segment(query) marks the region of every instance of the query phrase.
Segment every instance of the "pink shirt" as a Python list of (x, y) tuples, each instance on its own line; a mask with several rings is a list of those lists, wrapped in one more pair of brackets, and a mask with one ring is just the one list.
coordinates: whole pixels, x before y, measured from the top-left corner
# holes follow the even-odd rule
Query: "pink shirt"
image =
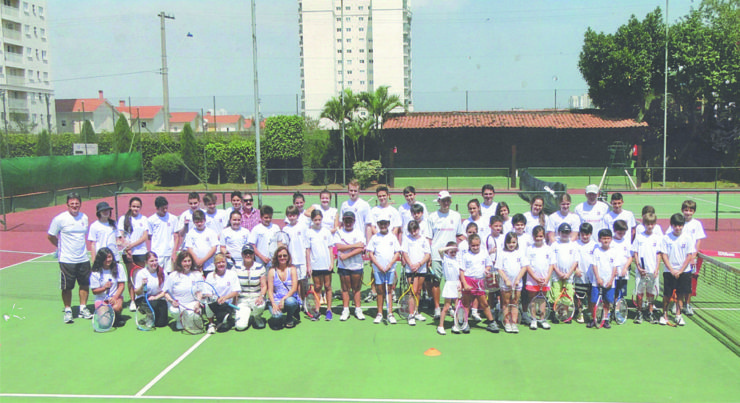
[(241, 226), (251, 231), (256, 225), (260, 223), (260, 210), (255, 208), (252, 209), (251, 213), (247, 212), (246, 208), (242, 208), (240, 212), (241, 212), (242, 216), (241, 221)]

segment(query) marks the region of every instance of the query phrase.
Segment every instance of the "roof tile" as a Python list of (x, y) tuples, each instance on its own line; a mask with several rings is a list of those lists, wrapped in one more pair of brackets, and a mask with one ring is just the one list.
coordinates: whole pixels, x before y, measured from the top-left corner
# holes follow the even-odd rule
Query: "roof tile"
[(646, 122), (639, 122), (634, 119), (616, 118), (605, 116), (599, 113), (564, 110), (534, 110), (530, 111), (503, 111), (481, 112), (418, 112), (395, 115), (391, 115), (383, 124), (383, 129), (416, 129), (439, 128), (540, 128), (563, 129), (598, 128), (635, 128), (648, 126)]

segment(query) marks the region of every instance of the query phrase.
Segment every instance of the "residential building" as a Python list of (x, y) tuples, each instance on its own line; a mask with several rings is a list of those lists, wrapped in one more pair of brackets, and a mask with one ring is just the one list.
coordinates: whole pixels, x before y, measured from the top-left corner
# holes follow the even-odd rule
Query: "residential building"
[(413, 111), (411, 77), (411, 12), (407, 0), (299, 0), (299, 29), (301, 65), (301, 108), (305, 116), (317, 119), (327, 101), (339, 95), (343, 88), (350, 89), (354, 92), (372, 92), (380, 86), (388, 86), (390, 94), (398, 95), (404, 107), (393, 112)]
[(583, 94), (579, 96), (569, 96), (569, 109), (590, 109), (594, 108), (593, 104), (588, 94)]
[(148, 131), (153, 133), (162, 132), (165, 130), (165, 122), (164, 109), (162, 105), (146, 106), (138, 106), (126, 105), (125, 101), (119, 100), (119, 106), (115, 109), (124, 115), (128, 119), (130, 127), (134, 130), (136, 130), (140, 127), (144, 131)]
[(181, 132), (185, 124), (190, 124), (191, 129), (195, 132), (199, 132), (202, 131), (202, 118), (199, 113), (195, 112), (170, 112), (170, 132), (175, 133)]
[(233, 132), (246, 130), (244, 117), (238, 114), (234, 115), (212, 115), (211, 112), (207, 112), (203, 119), (208, 131)]
[(57, 122), (56, 133), (72, 132), (78, 134), (80, 133), (85, 120), (90, 120), (94, 131), (98, 133), (105, 131), (112, 132), (119, 115), (119, 113), (113, 105), (104, 98), (103, 91), (99, 91), (98, 98), (74, 99), (58, 99), (54, 102), (55, 106)]
[(47, 9), (45, 0), (4, 0), (0, 10), (0, 17), (2, 25), (1, 41), (2, 63), (0, 70), (0, 94), (3, 104), (2, 117), (8, 124), (8, 130), (37, 133), (44, 129), (53, 130), (56, 124), (50, 68), (49, 42), (47, 24)]

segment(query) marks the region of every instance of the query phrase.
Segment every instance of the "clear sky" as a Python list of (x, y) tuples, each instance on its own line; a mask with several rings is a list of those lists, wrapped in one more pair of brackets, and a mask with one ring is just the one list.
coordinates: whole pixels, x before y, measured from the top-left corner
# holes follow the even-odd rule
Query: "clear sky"
[[(166, 21), (167, 47), (171, 111), (196, 111), (212, 109), (214, 95), (218, 112), (253, 114), (253, 85), (251, 11), (250, 0), (127, 0), (48, 0), (48, 11), (51, 72), (56, 98), (93, 98), (100, 89), (111, 103), (131, 98), (133, 105), (162, 105), (160, 25), (159, 13), (163, 11), (176, 19)], [(554, 107), (557, 89), (557, 107), (567, 107), (568, 96), (587, 93), (587, 87), (578, 70), (577, 64), (586, 28), (612, 33), (633, 14), (640, 19), (657, 7), (665, 8), (665, 0), (543, 0), (511, 1), (489, 0), (411, 0), (412, 20), (412, 88), (415, 111), (449, 111), (466, 109), (466, 90), (469, 110), (543, 109)], [(296, 113), (296, 98), (300, 92), (297, 0), (257, 0), (258, 69), (261, 110), (264, 116)], [(700, 3), (690, 0), (671, 0), (668, 17), (672, 22)]]

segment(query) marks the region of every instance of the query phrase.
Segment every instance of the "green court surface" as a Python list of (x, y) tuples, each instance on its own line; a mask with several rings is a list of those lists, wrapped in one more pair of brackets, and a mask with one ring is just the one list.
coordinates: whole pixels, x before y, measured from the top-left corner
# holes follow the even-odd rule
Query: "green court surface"
[[(0, 310), (10, 318), (0, 321), (0, 398), (1, 402), (121, 401), (149, 400), (162, 402), (204, 400), (295, 401), (485, 401), (518, 400), (541, 401), (657, 401), (674, 402), (737, 401), (740, 394), (740, 358), (690, 320), (684, 328), (629, 323), (610, 329), (591, 330), (580, 324), (555, 324), (550, 331), (522, 329), (519, 335), (486, 332), (480, 324), (467, 335), (450, 334), (439, 337), (431, 320), (410, 327), (400, 320), (398, 325), (372, 324), (375, 308), (367, 305), (365, 322), (356, 319), (313, 322), (304, 319), (295, 329), (234, 331), (207, 336), (190, 336), (165, 328), (150, 332), (138, 331), (130, 318), (124, 327), (100, 335), (93, 332), (90, 321), (75, 318), (75, 324), (64, 324), (58, 288), (58, 266), (50, 256), (0, 270)], [(423, 355), (430, 347), (442, 352), (438, 357)]]

